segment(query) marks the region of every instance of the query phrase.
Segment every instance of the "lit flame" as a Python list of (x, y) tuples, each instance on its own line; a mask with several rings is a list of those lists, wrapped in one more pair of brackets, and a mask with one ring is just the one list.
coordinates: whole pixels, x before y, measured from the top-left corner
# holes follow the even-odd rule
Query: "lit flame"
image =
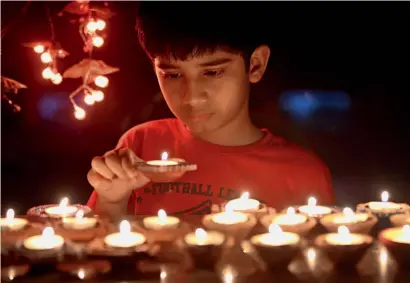
[(76, 214), (75, 213), (75, 218), (78, 219), (82, 219), (84, 215), (84, 211), (82, 210), (78, 210)]
[(15, 217), (15, 213), (13, 209), (8, 209), (6, 213), (6, 218), (7, 220), (11, 220)]
[(167, 160), (168, 158), (168, 153), (167, 152), (163, 152), (161, 155), (161, 160)]
[(249, 199), (249, 192), (245, 192), (241, 195), (240, 199), (245, 200)]
[(381, 198), (382, 202), (387, 202), (389, 199), (389, 193), (387, 191), (383, 191), (381, 194)]
[(315, 249), (311, 247), (309, 248), (308, 248), (306, 252), (307, 264), (309, 268), (309, 269), (314, 270), (316, 266), (316, 262), (317, 254)]
[(274, 234), (281, 234), (283, 232), (281, 228), (278, 224), (274, 223), (272, 223), (271, 225), (270, 223), (269, 229), (269, 233)]
[(14, 280), (14, 279), (16, 276), (16, 271), (14, 267), (10, 267), (10, 269), (8, 271), (8, 277), (10, 281)]
[(222, 272), (223, 282), (226, 283), (233, 283), (236, 276), (236, 272), (234, 268), (231, 266), (229, 265), (225, 267)]
[(195, 230), (195, 235), (199, 243), (200, 242), (204, 242), (207, 236), (207, 232), (203, 229), (201, 228), (199, 228)]
[(294, 208), (292, 207), (288, 207), (287, 211), (287, 215), (295, 215), (296, 212)]
[(231, 205), (227, 204), (226, 206), (225, 204), (225, 213), (233, 213), (234, 211), (233, 207)]
[(343, 226), (339, 226), (338, 229), (338, 234), (341, 236), (345, 236), (349, 235), (350, 231), (349, 230), (346, 226), (342, 225)]
[(405, 236), (410, 238), (410, 225), (404, 225), (402, 229), (402, 231)]
[(316, 206), (317, 202), (316, 198), (314, 197), (309, 197), (308, 202), (308, 206)]
[(165, 271), (161, 271), (160, 274), (160, 279), (162, 279), (162, 280), (166, 278), (167, 276), (167, 272)]
[(122, 220), (120, 223), (120, 233), (122, 234), (126, 234), (131, 232), (131, 227), (130, 223), (126, 220)]
[(158, 212), (158, 216), (159, 220), (161, 223), (165, 223), (167, 219), (167, 215), (165, 211), (166, 210), (160, 209)]
[(59, 206), (62, 207), (67, 207), (69, 201), (67, 197), (63, 198), (60, 202)]
[(344, 216), (349, 217), (354, 217), (354, 213), (352, 209), (348, 207), (347, 207), (343, 209), (343, 212)]
[(55, 233), (53, 228), (51, 227), (47, 227), (43, 230), (42, 235), (44, 237), (50, 237), (54, 236)]
[(78, 274), (77, 274), (79, 278), (79, 279), (83, 280), (85, 277), (85, 270), (82, 268), (81, 267), (78, 271)]

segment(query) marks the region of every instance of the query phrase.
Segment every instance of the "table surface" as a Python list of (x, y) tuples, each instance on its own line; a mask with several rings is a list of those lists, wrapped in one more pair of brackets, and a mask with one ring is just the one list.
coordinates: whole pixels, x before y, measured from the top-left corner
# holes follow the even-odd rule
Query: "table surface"
[[(377, 283), (399, 283), (410, 282), (410, 269), (398, 266), (394, 260), (384, 247), (376, 241), (357, 266), (356, 270), (335, 270), (325, 255), (315, 248), (306, 246), (300, 256), (296, 258), (286, 269), (282, 269), (271, 271), (266, 270), (265, 265), (253, 250), (231, 249), (225, 251), (214, 271), (205, 271), (194, 269), (187, 270), (181, 258), (173, 262), (160, 265), (162, 273), (158, 272), (140, 274), (133, 274), (131, 270), (114, 271), (86, 282), (126, 282), (145, 283), (152, 282), (171, 283), (194, 282), (198, 283), (221, 282), (232, 283), (239, 282), (248, 283), (295, 282), (347, 283), (362, 282)], [(71, 277), (56, 271), (52, 271), (41, 274), (33, 274), (15, 278), (12, 282), (31, 282), (35, 283), (62, 282), (80, 282), (81, 280)], [(198, 224), (200, 216), (189, 219), (190, 222)], [(8, 276), (2, 268), (2, 283)], [(244, 276), (247, 271), (252, 270), (252, 274)]]

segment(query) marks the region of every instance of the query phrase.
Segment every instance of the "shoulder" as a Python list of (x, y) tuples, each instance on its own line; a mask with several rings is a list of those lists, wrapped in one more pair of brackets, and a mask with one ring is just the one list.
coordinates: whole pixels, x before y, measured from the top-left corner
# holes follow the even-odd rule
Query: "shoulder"
[(306, 149), (301, 146), (287, 140), (281, 137), (270, 134), (271, 136), (269, 146), (274, 153), (275, 151), (275, 156), (280, 157), (281, 161), (286, 161), (286, 163), (308, 170), (312, 170), (313, 169), (318, 170), (327, 171), (327, 166), (323, 161), (317, 154), (310, 150)]

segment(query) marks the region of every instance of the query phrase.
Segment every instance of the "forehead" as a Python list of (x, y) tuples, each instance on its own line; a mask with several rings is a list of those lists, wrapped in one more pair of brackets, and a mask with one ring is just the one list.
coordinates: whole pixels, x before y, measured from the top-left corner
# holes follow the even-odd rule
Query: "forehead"
[(214, 52), (207, 52), (199, 55), (186, 57), (188, 58), (184, 60), (173, 58), (163, 57), (159, 56), (154, 58), (154, 63), (155, 67), (162, 69), (177, 68), (187, 66), (206, 67), (220, 65), (235, 61), (240, 59), (242, 57), (238, 54), (236, 54), (226, 51), (218, 50)]

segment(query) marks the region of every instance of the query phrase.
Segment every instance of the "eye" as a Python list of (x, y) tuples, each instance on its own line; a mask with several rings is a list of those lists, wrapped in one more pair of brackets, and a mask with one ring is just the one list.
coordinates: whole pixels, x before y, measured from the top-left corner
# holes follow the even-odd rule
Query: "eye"
[(204, 76), (211, 77), (217, 77), (221, 76), (224, 72), (224, 70), (207, 70), (203, 72)]
[(183, 76), (182, 75), (181, 73), (166, 73), (164, 72), (160, 74), (166, 79), (177, 79)]

